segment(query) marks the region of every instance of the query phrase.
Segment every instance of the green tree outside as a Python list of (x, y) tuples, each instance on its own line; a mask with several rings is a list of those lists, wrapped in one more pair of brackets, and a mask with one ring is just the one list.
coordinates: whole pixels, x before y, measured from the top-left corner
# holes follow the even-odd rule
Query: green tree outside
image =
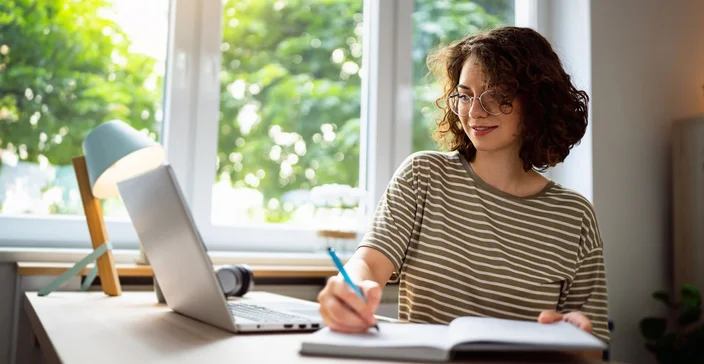
[[(156, 138), (160, 129), (157, 111), (161, 106), (162, 78), (153, 72), (155, 61), (150, 57), (129, 52), (130, 41), (116, 22), (97, 15), (99, 11), (111, 5), (106, 0), (11, 0), (0, 2), (0, 150), (13, 151), (21, 161), (42, 163), (43, 161), (55, 166), (71, 165), (71, 157), (82, 154), (81, 144), (86, 135), (96, 126), (111, 119), (121, 119)], [(56, 207), (55, 213), (81, 213)]]

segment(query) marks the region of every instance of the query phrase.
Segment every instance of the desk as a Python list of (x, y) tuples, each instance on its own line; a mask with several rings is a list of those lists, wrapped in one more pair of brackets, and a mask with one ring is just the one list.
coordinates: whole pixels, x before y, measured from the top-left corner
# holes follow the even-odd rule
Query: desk
[[(38, 297), (35, 292), (26, 292), (23, 299), (24, 311), (46, 363), (171, 363), (314, 363), (325, 364), (340, 363), (390, 363), (386, 361), (367, 361), (331, 358), (309, 357), (299, 355), (300, 341), (308, 334), (292, 333), (262, 334), (241, 334), (235, 335), (177, 314), (164, 305), (159, 305), (153, 292), (125, 292), (120, 297), (107, 297), (101, 292), (55, 292), (45, 297)], [(469, 358), (469, 362), (589, 362), (566, 354), (556, 353), (552, 354), (537, 354), (533, 357), (522, 354), (508, 358), (504, 355), (498, 355)], [(284, 300), (294, 300), (292, 298), (259, 292), (250, 293)], [(18, 362), (31, 362), (25, 358), (19, 358)]]

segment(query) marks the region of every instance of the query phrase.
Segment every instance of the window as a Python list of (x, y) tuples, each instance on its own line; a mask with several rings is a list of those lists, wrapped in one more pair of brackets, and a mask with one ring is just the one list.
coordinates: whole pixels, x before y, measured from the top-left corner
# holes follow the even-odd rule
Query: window
[[(122, 119), (157, 140), (161, 134), (163, 86), (168, 28), (168, 0), (142, 2), (138, 0), (93, 0), (79, 1), (57, 0), (48, 2), (9, 1), (0, 5), (0, 101), (0, 215), (82, 215), (83, 211), (71, 159), (82, 154), (81, 143), (86, 134), (98, 124), (113, 119)], [(105, 216), (126, 216), (119, 198), (102, 201)]]
[[(475, 30), (513, 23), (514, 13), (529, 14), (525, 8), (537, 6), (535, 1), (493, 0), (458, 1), (438, 0), (259, 0), (255, 1), (233, 0), (58, 0), (47, 3), (7, 2), (0, 4), (0, 235), (0, 247), (21, 245), (82, 248), (90, 245), (70, 158), (81, 153), (81, 141), (96, 124), (115, 118), (123, 119), (163, 144), (203, 238), (211, 250), (310, 252), (316, 241), (315, 229), (321, 222), (311, 190), (324, 185), (343, 185), (367, 191), (360, 211), (370, 215), (399, 163), (415, 150), (436, 149), (430, 132), (438, 86), (426, 77), (425, 58), (427, 51), (441, 42), (457, 39)], [(117, 249), (137, 249), (137, 238), (119, 199), (103, 201), (109, 238)]]
[(229, 0), (223, 2), (220, 86), (220, 97), (216, 181), (213, 187), (211, 220), (214, 225), (247, 225), (263, 223), (294, 223), (300, 226), (310, 226), (315, 220), (311, 188), (327, 184), (336, 184), (359, 187), (360, 104), (363, 18), (361, 0), (330, 1), (314, 0), (287, 3), (279, 0), (264, 0), (248, 2)]
[(434, 150), (439, 149), (432, 137), (432, 132), (438, 117), (438, 109), (435, 105), (436, 98), (442, 94), (441, 86), (433, 82), (432, 78), (427, 78), (428, 70), (425, 62), (425, 58), (429, 51), (441, 44), (445, 44), (460, 39), (469, 33), (494, 27), (514, 24), (514, 0), (477, 0), (465, 2), (422, 0), (415, 0), (415, 8), (413, 14), (413, 89), (414, 93), (413, 114), (413, 139), (412, 143), (413, 151), (428, 150)]

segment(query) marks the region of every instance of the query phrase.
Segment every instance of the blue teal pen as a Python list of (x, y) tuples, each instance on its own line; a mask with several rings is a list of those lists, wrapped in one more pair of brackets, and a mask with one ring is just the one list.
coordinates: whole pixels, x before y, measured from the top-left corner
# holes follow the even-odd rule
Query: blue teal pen
[[(366, 300), (363, 294), (357, 285), (353, 283), (353, 282), (348, 275), (342, 263), (336, 254), (333, 248), (328, 247), (328, 252), (334, 263), (346, 282), (354, 291), (361, 298), (366, 302)], [(377, 323), (373, 326), (379, 331), (379, 327)]]

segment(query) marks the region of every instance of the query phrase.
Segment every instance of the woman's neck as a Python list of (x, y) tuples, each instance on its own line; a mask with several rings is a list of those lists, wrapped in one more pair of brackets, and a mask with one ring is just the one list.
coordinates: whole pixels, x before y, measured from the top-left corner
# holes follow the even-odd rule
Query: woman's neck
[(533, 170), (525, 171), (521, 159), (516, 152), (485, 152), (477, 151), (471, 164), (474, 171), (483, 181), (496, 188), (507, 193), (517, 196), (524, 196), (533, 194), (539, 192), (545, 185), (549, 181)]

